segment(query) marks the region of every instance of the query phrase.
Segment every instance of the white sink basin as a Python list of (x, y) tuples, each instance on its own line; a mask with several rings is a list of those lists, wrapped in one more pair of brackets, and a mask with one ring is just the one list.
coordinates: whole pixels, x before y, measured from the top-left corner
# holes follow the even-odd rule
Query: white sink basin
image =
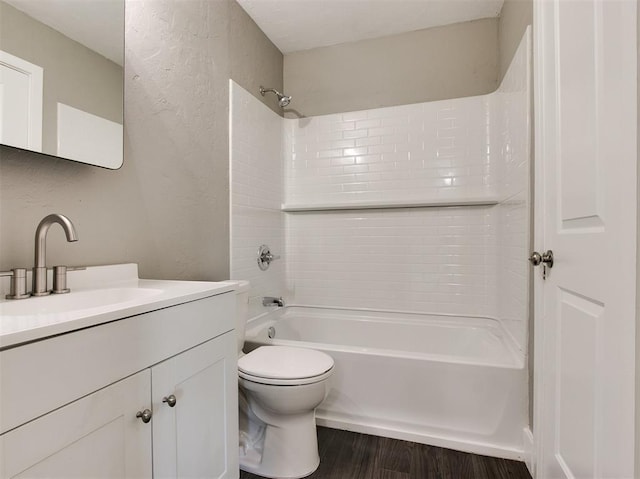
[(50, 314), (69, 313), (76, 311), (113, 306), (134, 301), (144, 301), (152, 296), (161, 294), (164, 290), (148, 288), (131, 287), (127, 288), (107, 288), (95, 290), (75, 291), (65, 294), (52, 294), (48, 296), (29, 298), (25, 300), (14, 300), (0, 303), (0, 317), (13, 316), (26, 316)]
[(5, 294), (9, 293), (9, 277), (0, 277), (0, 349), (31, 341), (136, 315), (231, 291), (235, 287), (229, 283), (219, 282), (153, 280), (139, 279), (137, 264), (88, 267), (84, 270), (68, 271), (67, 284), (72, 292), (64, 294), (59, 294), (16, 300), (4, 300)]

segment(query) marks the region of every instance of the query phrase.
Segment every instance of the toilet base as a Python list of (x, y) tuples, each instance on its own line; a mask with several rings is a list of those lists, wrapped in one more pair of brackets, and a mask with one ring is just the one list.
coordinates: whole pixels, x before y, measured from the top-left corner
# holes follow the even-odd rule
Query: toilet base
[[(266, 478), (290, 479), (303, 478), (313, 473), (319, 467), (319, 459), (315, 415), (315, 408), (325, 399), (327, 391), (326, 383), (333, 370), (331, 368), (317, 375), (298, 379), (278, 379), (257, 377), (249, 374), (245, 371), (239, 371), (240, 400), (240, 469)], [(284, 348), (284, 359), (288, 358), (294, 348), (273, 347), (274, 351), (278, 352), (277, 348)], [(327, 367), (334, 362), (328, 355)]]
[(240, 456), (240, 469), (263, 477), (283, 479), (296, 479), (305, 477), (313, 473), (319, 466), (319, 461), (316, 427), (314, 411), (309, 413), (287, 416), (284, 424), (278, 426), (266, 425), (264, 447), (261, 458), (252, 455)]

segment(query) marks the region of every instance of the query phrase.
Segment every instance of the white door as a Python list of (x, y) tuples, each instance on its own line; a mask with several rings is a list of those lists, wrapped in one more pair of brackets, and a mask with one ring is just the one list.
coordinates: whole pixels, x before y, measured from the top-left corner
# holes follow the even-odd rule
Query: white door
[(0, 143), (7, 145), (39, 152), (42, 151), (43, 82), (43, 68), (0, 50)]
[(152, 478), (151, 440), (151, 423), (145, 424), (135, 416), (138, 411), (149, 407), (151, 383), (149, 369), (132, 376), (0, 436), (0, 478), (64, 478), (91, 479)]
[(632, 479), (634, 471), (634, 399), (637, 177), (636, 170), (636, 0), (547, 0), (534, 2), (534, 25), (536, 56), (536, 249), (553, 251), (555, 263), (542, 280), (542, 265), (535, 270), (535, 432), (537, 443), (537, 477), (543, 479), (565, 478), (588, 479), (595, 478)]
[(152, 368), (153, 428), (154, 478), (235, 478), (238, 473), (237, 343), (233, 331), (176, 356)]

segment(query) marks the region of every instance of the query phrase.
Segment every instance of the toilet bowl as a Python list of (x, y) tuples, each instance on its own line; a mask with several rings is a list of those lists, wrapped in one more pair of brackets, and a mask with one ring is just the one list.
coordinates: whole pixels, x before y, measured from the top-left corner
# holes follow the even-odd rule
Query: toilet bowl
[(333, 359), (325, 353), (309, 349), (279, 346), (262, 346), (246, 354), (242, 352), (248, 309), (249, 282), (236, 280), (238, 353), (238, 364), (240, 433), (239, 462), (242, 470), (267, 478), (301, 478), (309, 475), (317, 469), (319, 462), (315, 417), (315, 409), (327, 396), (326, 382), (333, 372)]

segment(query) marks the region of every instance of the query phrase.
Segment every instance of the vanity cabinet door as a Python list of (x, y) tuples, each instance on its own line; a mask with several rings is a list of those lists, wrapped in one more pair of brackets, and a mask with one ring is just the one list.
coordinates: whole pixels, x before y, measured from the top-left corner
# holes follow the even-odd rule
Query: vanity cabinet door
[(151, 423), (144, 423), (136, 417), (136, 413), (150, 407), (150, 370), (145, 370), (58, 409), (0, 436), (0, 478), (126, 478), (148, 478), (152, 477), (151, 444)]
[(237, 395), (237, 361), (235, 332), (231, 331), (152, 367), (153, 429), (153, 454), (154, 478), (238, 478), (238, 418)]

